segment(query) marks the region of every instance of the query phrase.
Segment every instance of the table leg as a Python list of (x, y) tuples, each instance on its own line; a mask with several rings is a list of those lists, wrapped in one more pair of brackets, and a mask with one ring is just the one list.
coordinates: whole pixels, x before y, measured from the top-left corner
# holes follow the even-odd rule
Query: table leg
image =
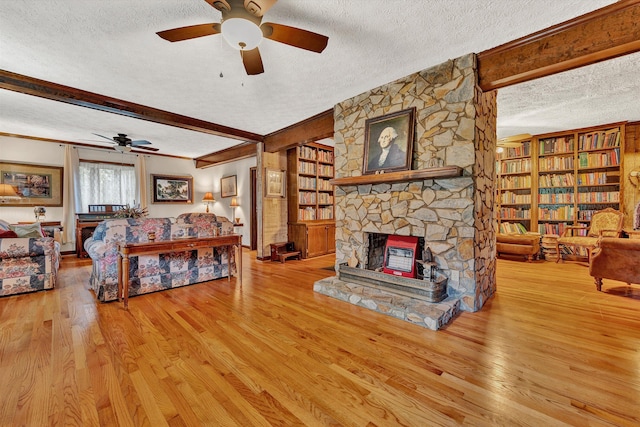
[(242, 283), (242, 245), (238, 243), (237, 248), (237, 255), (236, 259), (237, 271), (237, 282), (241, 287)]
[(129, 259), (128, 255), (124, 255), (122, 260), (123, 280), (123, 288), (122, 297), (124, 301), (124, 306), (125, 310), (128, 310), (128, 304), (129, 282)]
[(118, 301), (120, 302), (122, 301), (123, 279), (122, 274), (123, 276), (122, 261), (122, 254), (118, 253), (117, 270), (118, 268)]

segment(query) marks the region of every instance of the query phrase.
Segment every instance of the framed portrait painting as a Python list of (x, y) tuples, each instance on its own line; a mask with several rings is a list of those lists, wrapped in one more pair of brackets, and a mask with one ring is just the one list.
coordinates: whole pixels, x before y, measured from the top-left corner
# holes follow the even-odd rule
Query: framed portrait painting
[(410, 170), (411, 166), (415, 129), (415, 108), (412, 108), (366, 120), (365, 125), (365, 136), (364, 151), (363, 174), (377, 174), (392, 171)]
[(189, 204), (193, 203), (193, 177), (189, 176), (178, 176), (156, 175), (152, 175), (152, 189), (153, 199), (152, 203), (156, 203)]
[(17, 198), (8, 199), (1, 204), (4, 206), (62, 206), (63, 202), (63, 167), (39, 165), (35, 164), (10, 163), (0, 162), (0, 184), (6, 184), (11, 186), (17, 195)]
[(285, 197), (285, 172), (281, 170), (266, 169), (265, 178), (266, 183), (265, 188), (266, 188), (265, 193), (266, 197)]
[(221, 178), (221, 198), (237, 196), (237, 178), (236, 174), (231, 176)]

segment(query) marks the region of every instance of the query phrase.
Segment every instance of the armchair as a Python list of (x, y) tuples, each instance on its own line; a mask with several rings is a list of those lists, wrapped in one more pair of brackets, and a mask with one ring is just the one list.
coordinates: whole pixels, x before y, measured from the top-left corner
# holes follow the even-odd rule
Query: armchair
[[(557, 262), (562, 258), (561, 246), (586, 249), (589, 260), (591, 257), (591, 252), (596, 246), (600, 238), (605, 237), (620, 237), (622, 229), (624, 213), (611, 208), (607, 208), (593, 214), (590, 226), (571, 226), (567, 227), (561, 237), (557, 239), (556, 247), (558, 255)], [(578, 231), (578, 234), (573, 234)]]

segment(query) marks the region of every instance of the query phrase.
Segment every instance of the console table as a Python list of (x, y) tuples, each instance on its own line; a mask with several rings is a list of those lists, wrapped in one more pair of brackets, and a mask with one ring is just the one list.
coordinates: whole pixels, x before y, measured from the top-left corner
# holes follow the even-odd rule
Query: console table
[(189, 251), (203, 248), (227, 246), (228, 250), (229, 273), (228, 280), (229, 282), (231, 277), (230, 252), (235, 246), (239, 251), (236, 257), (237, 277), (238, 284), (242, 284), (242, 239), (241, 235), (233, 234), (215, 237), (179, 239), (137, 243), (126, 243), (118, 245), (118, 297), (119, 301), (123, 301), (124, 308), (128, 310), (129, 284), (129, 257), (134, 256), (164, 253)]

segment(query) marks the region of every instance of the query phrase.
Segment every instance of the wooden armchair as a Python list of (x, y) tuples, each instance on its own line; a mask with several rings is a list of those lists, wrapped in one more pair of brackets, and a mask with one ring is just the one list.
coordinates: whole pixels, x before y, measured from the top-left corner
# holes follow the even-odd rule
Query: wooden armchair
[(557, 262), (562, 258), (561, 246), (566, 247), (583, 248), (587, 251), (588, 257), (590, 260), (592, 251), (596, 246), (599, 239), (603, 237), (620, 237), (622, 229), (624, 213), (611, 208), (607, 208), (593, 214), (590, 226), (571, 226), (567, 227), (562, 235), (557, 241), (556, 247), (558, 255)]

